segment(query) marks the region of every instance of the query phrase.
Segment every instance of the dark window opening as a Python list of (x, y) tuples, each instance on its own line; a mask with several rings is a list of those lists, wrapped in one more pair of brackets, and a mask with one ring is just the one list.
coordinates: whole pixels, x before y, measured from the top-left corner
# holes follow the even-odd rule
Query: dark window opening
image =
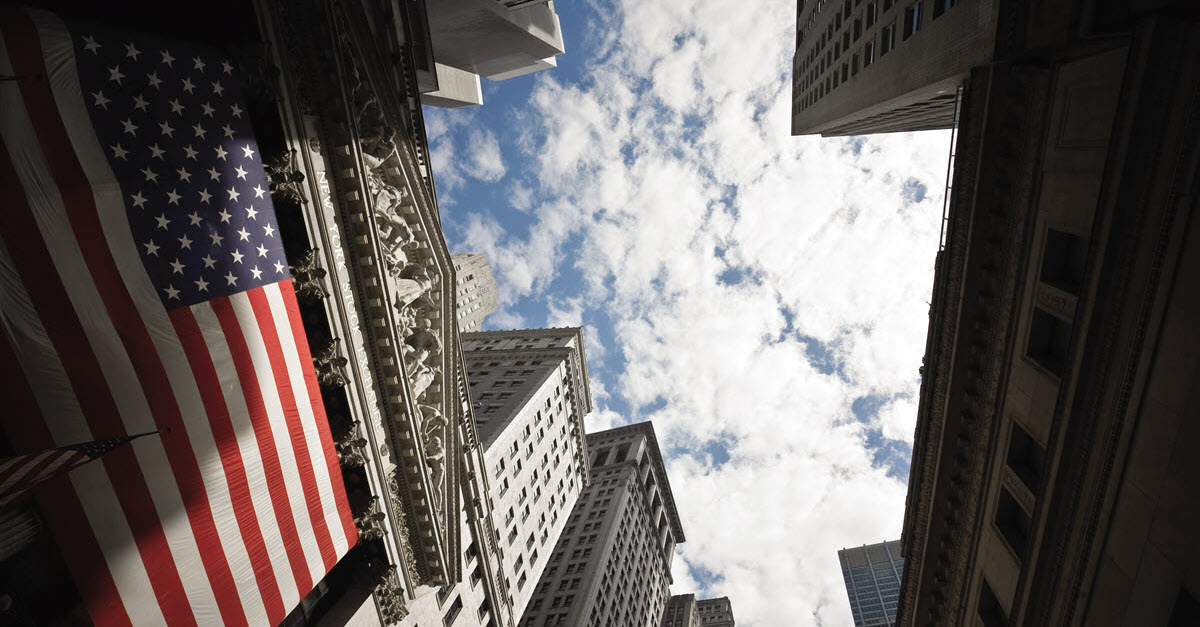
[(1031, 518), (1016, 501), (1005, 487), (1001, 487), (996, 512), (995, 523), (1005, 541), (1017, 556), (1019, 560), (1023, 560), (1031, 526)]
[(453, 624), (454, 621), (462, 609), (463, 604), (461, 596), (457, 596), (446, 613), (443, 618), (443, 624), (447, 627)]
[(958, 0), (933, 0), (932, 19), (936, 19), (958, 4)]
[(1008, 619), (998, 600), (985, 580), (981, 580), (981, 588), (979, 598), (978, 614), (985, 627), (1003, 627), (1007, 625)]
[(1031, 318), (1027, 353), (1028, 357), (1042, 367), (1057, 376), (1062, 378), (1067, 361), (1071, 332), (1071, 324), (1039, 308), (1035, 308)]
[(1048, 227), (1045, 240), (1040, 278), (1041, 281), (1064, 291), (1078, 295), (1083, 276), (1087, 253), (1087, 247), (1081, 236)]
[(903, 34), (902, 39), (907, 40), (920, 29), (921, 7), (920, 2), (906, 8), (904, 15)]
[(1007, 464), (1034, 496), (1039, 493), (1041, 479), (1043, 475), (1046, 463), (1044, 450), (1041, 445), (1030, 436), (1019, 424), (1014, 421), (1010, 437), (1007, 456)]
[(1200, 625), (1200, 602), (1185, 589), (1181, 588), (1178, 595), (1167, 627), (1186, 627)]

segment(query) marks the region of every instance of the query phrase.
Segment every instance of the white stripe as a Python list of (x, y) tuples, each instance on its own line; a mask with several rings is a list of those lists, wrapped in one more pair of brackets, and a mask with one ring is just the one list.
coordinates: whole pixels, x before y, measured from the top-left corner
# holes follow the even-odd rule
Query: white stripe
[[(14, 139), (14, 143), (27, 147), (24, 155), (27, 161), (18, 171), (26, 190), (37, 190), (36, 194), (27, 194), (37, 224), (56, 269), (103, 374), (127, 434), (157, 430), (139, 379), (121, 339), (113, 325), (77, 244), (58, 189), (40, 148), (22, 102), (14, 104), (6, 121), (5, 135)], [(181, 574), (204, 571), (200, 554), (187, 517), (177, 515), (185, 507), (162, 442), (155, 438), (151, 444), (134, 447), (135, 453), (175, 564)], [(64, 122), (70, 129), (71, 116), (87, 115), (77, 98), (71, 98), (70, 86), (62, 83), (76, 80), (73, 58), (70, 53), (70, 43), (65, 32), (56, 32), (39, 22), (38, 28), (48, 68), (54, 68), (49, 77)], [(197, 617), (216, 610), (216, 600), (207, 578), (180, 576), (181, 581)], [(145, 603), (148, 599), (122, 599), (126, 605)], [(87, 136), (96, 142), (89, 123)], [(73, 102), (81, 111), (70, 111)], [(36, 23), (41, 12), (33, 16)], [(9, 128), (13, 122), (20, 128)]]
[(25, 463), (19, 467), (13, 468), (0, 485), (0, 493), (7, 491), (11, 486), (26, 478), (33, 469), (50, 455), (58, 453), (57, 449), (51, 449), (35, 455), (31, 458), (26, 456)]
[[(29, 381), (38, 383), (30, 386), (43, 416), (56, 418), (45, 423), (56, 447), (93, 440), (66, 373), (19, 277), (4, 242), (0, 238), (0, 316), (18, 360)], [(128, 549), (136, 546), (133, 537), (102, 464), (91, 464), (71, 474), (72, 484), (95, 535), (98, 547), (113, 577), (117, 592), (133, 624), (163, 624), (164, 617), (155, 603), (128, 603), (128, 599), (155, 599), (154, 593), (139, 554)], [(0, 71), (11, 71), (3, 43), (0, 37)], [(82, 488), (78, 478), (82, 472), (89, 469), (100, 478), (91, 477), (86, 486)], [(0, 89), (0, 120), (5, 119), (3, 97), (6, 90)]]
[(271, 430), (283, 475), (287, 495), (309, 572), (324, 572), (323, 562), (315, 538), (312, 521), (308, 511), (294, 451), (291, 442), (288, 428), (268, 353), (247, 294), (243, 292), (230, 296), (229, 300), (247, 345), (256, 374), (260, 390), (269, 419)]
[(238, 442), (246, 472), (250, 494), (263, 538), (285, 608), (289, 610), (299, 604), (300, 598), (272, 503), (263, 462), (245, 400), (241, 381), (218, 319), (208, 303), (200, 303), (190, 308), (203, 335), (219, 378), (226, 405), (235, 430), (239, 435)]
[(23, 463), (23, 460), (27, 457), (24, 455), (9, 458), (0, 463), (0, 476), (3, 476), (12, 469), (16, 467), (17, 464)]
[[(77, 157), (90, 182), (104, 233), (115, 263), (164, 367), (183, 420), (191, 447), (194, 451), (220, 542), (249, 622), (254, 625), (266, 621), (266, 613), (234, 512), (222, 464), (199, 391), (182, 346), (146, 272), (131, 234), (120, 189), (95, 135), (85, 105), (79, 100), (80, 88), (71, 53), (67, 51), (67, 58), (54, 60), (68, 64), (69, 71), (52, 72), (51, 83), (62, 120), (76, 152)], [(194, 575), (204, 571), (202, 562), (180, 563), (176, 562), (196, 618), (201, 624), (221, 619), (208, 578)], [(68, 33), (56, 16), (39, 11), (32, 12), (45, 50), (71, 49)], [(188, 524), (188, 538), (179, 538), (180, 549), (200, 555)], [(173, 486), (175, 494), (168, 498), (182, 506), (178, 488)], [(163, 465), (159, 473), (170, 474), (170, 466)], [(153, 470), (143, 466), (148, 481)], [(156, 494), (155, 501), (162, 515), (163, 509)], [(155, 430), (151, 428), (128, 431), (132, 433)], [(47, 67), (55, 67), (48, 58)], [(171, 541), (174, 554), (176, 542)]]
[[(346, 536), (337, 507), (329, 474), (329, 466), (320, 437), (312, 407), (314, 402), (323, 403), (320, 398), (314, 399), (310, 398), (302, 364), (301, 365), (289, 318), (278, 283), (273, 283), (263, 287), (280, 341), (304, 431), (304, 435), (312, 465), (324, 516), (332, 541), (335, 553), (340, 558), (348, 549)], [(324, 576), (323, 572), (318, 576), (314, 576), (314, 582)]]
[(35, 483), (53, 475), (56, 472), (67, 462), (75, 457), (76, 453), (72, 451), (61, 451), (57, 449), (53, 451), (58, 454), (57, 458), (52, 461), (35, 476), (29, 479), (30, 483)]

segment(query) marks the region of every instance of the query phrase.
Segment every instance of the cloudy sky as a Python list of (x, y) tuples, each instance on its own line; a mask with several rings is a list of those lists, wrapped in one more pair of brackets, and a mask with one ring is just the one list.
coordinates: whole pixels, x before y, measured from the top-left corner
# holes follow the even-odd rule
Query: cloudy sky
[(501, 304), (486, 329), (584, 325), (595, 412), (587, 418), (588, 431), (652, 419), (667, 458), (670, 480), (687, 538), (675, 557), (673, 592), (732, 597), (739, 625), (850, 625), (850, 611), (836, 556), (839, 548), (898, 538), (901, 526), (949, 144), (948, 132), (823, 139), (789, 135), (790, 70), (796, 5), (794, 0), (580, 0), (557, 4), (568, 49), (556, 69), (499, 83), (484, 81), (484, 106), (459, 110), (425, 109), (441, 209), (452, 250), (484, 252), (498, 276)]

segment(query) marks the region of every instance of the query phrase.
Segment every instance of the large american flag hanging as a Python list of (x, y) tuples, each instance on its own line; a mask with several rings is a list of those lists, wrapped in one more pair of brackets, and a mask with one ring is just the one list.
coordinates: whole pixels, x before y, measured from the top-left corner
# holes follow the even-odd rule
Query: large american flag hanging
[(159, 434), (113, 451), (40, 489), (38, 498), (96, 624), (275, 624), (284, 618), (357, 540), (260, 159), (233, 66), (205, 49), (94, 26), (69, 27), (52, 14), (9, 6), (0, 9), (0, 74), (18, 78), (0, 83), (0, 189), (6, 190), (0, 223), (0, 371), (5, 384), (3, 427), (19, 453), (158, 430)]

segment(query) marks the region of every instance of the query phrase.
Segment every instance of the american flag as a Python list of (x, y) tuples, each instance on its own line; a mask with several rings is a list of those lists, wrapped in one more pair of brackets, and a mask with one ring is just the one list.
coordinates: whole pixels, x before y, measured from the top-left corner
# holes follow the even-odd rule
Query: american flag
[(151, 434), (138, 434), (132, 436), (66, 446), (0, 460), (0, 508), (9, 507), (20, 502), (41, 483), (55, 476), (65, 474), (136, 438)]
[(0, 83), (0, 187), (7, 192), (0, 223), (0, 372), (6, 388), (2, 424), (18, 454), (155, 430), (160, 437), (139, 439), (50, 482), (37, 497), (96, 624), (275, 624), (282, 620), (352, 546), (356, 536), (262, 167), (234, 66), (208, 49), (92, 25), (69, 25), (49, 13), (6, 5), (0, 9), (0, 74), (18, 78)]

